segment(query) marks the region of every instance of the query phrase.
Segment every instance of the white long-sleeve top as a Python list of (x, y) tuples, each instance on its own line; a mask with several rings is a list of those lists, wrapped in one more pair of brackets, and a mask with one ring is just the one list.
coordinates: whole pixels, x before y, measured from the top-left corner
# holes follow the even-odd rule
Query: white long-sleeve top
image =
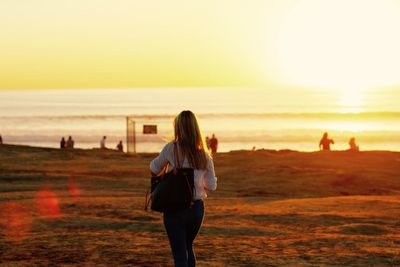
[[(194, 169), (194, 179), (195, 193), (194, 200), (206, 199), (207, 195), (206, 191), (211, 191), (216, 190), (217, 186), (217, 177), (215, 176), (214, 165), (211, 157), (207, 154), (207, 168), (204, 170)], [(175, 164), (174, 151), (174, 142), (169, 142), (171, 143), (166, 144), (160, 153), (156, 158), (151, 161), (150, 165), (150, 169), (152, 172), (157, 174), (161, 172), (165, 166), (169, 163), (169, 170), (173, 169)], [(191, 167), (186, 157), (183, 161), (182, 168), (191, 168)], [(179, 154), (179, 145), (177, 145), (177, 150)]]

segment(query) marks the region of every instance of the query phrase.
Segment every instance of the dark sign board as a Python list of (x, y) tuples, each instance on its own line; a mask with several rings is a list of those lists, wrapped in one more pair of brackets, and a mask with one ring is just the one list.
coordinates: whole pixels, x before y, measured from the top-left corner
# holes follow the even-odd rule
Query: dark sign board
[(143, 134), (157, 134), (157, 125), (143, 125)]

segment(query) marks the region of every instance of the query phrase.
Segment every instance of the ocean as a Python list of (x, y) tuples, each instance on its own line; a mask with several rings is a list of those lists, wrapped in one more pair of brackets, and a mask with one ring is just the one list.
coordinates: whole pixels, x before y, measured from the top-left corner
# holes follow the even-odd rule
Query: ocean
[[(107, 136), (107, 146), (114, 149), (120, 139), (126, 147), (126, 117), (130, 116), (136, 123), (137, 152), (158, 152), (173, 135), (173, 118), (182, 110), (189, 109), (197, 114), (204, 136), (215, 134), (219, 141), (219, 152), (246, 149), (287, 149), (303, 151), (316, 151), (322, 134), (326, 131), (335, 142), (331, 149), (338, 150), (348, 149), (348, 140), (354, 136), (361, 150), (385, 150), (400, 151), (400, 105), (398, 98), (380, 94), (369, 94), (355, 105), (342, 104), (340, 97), (326, 91), (308, 91), (300, 92), (259, 89), (217, 88), (147, 88), (143, 89), (28, 90), (20, 91), (5, 90), (0, 92), (0, 133), (5, 143), (47, 147), (58, 147), (61, 137), (73, 136), (76, 148), (98, 148), (102, 136)], [(157, 134), (149, 135), (143, 134), (143, 125), (157, 125)]]

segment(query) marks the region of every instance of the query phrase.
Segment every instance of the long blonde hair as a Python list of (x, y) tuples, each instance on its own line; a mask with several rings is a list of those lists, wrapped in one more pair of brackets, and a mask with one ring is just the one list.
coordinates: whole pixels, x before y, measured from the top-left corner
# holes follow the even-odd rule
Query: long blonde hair
[(193, 112), (186, 110), (180, 113), (174, 120), (174, 132), (175, 140), (179, 145), (180, 150), (182, 158), (186, 157), (188, 160), (192, 168), (197, 169), (203, 169), (203, 170), (207, 168), (207, 157), (208, 151), (204, 144), (203, 140), (197, 120), (197, 119)]

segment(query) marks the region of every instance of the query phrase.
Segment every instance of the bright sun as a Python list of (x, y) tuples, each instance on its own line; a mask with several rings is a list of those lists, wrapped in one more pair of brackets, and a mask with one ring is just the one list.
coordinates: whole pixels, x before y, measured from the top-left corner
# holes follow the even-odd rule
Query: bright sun
[(277, 44), (279, 66), (289, 82), (298, 85), (333, 90), (338, 93), (339, 105), (346, 106), (354, 106), (361, 105), (362, 96), (368, 89), (391, 85), (400, 82), (400, 35), (397, 31), (400, 27), (400, 2), (386, 0), (378, 1), (351, 0), (325, 1), (313, 0), (309, 1), (303, 0), (296, 3), (284, 19)]

